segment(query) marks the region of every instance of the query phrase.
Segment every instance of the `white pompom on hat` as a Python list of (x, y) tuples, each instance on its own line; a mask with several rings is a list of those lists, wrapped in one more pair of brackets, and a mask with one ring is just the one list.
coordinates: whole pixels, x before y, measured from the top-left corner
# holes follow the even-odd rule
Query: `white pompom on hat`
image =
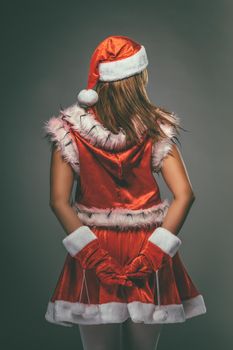
[(109, 36), (102, 41), (96, 48), (91, 57), (87, 88), (80, 91), (77, 96), (77, 99), (80, 105), (89, 106), (87, 107), (94, 105), (98, 100), (98, 93), (93, 89), (99, 80), (102, 81), (114, 81), (126, 78), (138, 73), (139, 73), (146, 68), (148, 64), (148, 60), (145, 48), (143, 46), (126, 36)]

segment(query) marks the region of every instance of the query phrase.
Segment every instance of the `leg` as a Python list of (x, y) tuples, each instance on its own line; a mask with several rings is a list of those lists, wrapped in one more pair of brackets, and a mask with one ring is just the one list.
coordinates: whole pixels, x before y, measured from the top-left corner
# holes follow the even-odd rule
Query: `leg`
[(83, 346), (83, 350), (120, 350), (120, 331), (121, 323), (118, 324), (108, 324), (86, 325), (79, 325), (80, 334)]
[(162, 328), (162, 324), (154, 324), (134, 323), (129, 317), (122, 325), (122, 338), (123, 350), (156, 350)]

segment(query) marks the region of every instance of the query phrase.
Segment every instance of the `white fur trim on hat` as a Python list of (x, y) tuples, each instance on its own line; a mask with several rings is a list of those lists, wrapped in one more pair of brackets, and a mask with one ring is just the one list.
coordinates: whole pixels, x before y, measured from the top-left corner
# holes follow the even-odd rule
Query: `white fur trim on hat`
[(126, 78), (140, 72), (146, 68), (148, 64), (148, 60), (147, 56), (146, 51), (143, 45), (141, 45), (141, 47), (139, 51), (135, 54), (129, 57), (120, 60), (107, 62), (101, 62), (99, 65), (99, 80), (104, 81), (112, 81), (121, 79)]
[(176, 235), (172, 233), (168, 230), (163, 227), (159, 227), (155, 229), (155, 230), (148, 239), (150, 241), (154, 244), (161, 248), (163, 251), (172, 257), (175, 255), (179, 248), (182, 242), (181, 241)]

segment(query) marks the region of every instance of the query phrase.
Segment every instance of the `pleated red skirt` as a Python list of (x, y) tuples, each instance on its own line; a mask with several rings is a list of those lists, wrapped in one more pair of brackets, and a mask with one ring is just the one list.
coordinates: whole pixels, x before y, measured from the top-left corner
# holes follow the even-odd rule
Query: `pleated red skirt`
[[(186, 269), (178, 251), (168, 262), (167, 264), (148, 277), (141, 286), (126, 287), (122, 286), (110, 286), (102, 285), (96, 275), (94, 269), (83, 270), (78, 260), (67, 254), (63, 267), (54, 290), (48, 303), (45, 317), (47, 321), (65, 326), (80, 324), (122, 323), (129, 317), (135, 322), (151, 323), (169, 323), (184, 322), (186, 319), (206, 313), (206, 307), (203, 297), (193, 282)], [(99, 239), (101, 246), (109, 252), (120, 264), (125, 265), (132, 258), (137, 256), (151, 234), (159, 225), (148, 228), (131, 228), (123, 231), (117, 228), (95, 227), (90, 227)]]

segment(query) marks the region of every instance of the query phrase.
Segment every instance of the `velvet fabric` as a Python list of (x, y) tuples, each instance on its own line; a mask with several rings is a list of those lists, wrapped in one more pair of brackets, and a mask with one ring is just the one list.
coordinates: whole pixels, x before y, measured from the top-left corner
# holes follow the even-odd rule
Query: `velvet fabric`
[[(141, 286), (128, 287), (115, 285), (111, 286), (102, 285), (95, 273), (94, 269), (86, 270), (86, 278), (87, 286), (81, 296), (81, 283), (83, 270), (78, 260), (73, 257), (69, 254), (67, 254), (64, 265), (59, 278), (54, 292), (51, 297), (51, 301), (61, 300), (94, 304), (99, 304), (111, 302), (120, 302), (128, 303), (134, 301), (140, 301), (144, 303), (152, 303), (158, 305), (156, 286), (156, 276), (154, 272)], [(143, 229), (129, 229), (127, 232), (116, 229), (96, 228), (91, 228), (100, 241), (100, 245), (115, 259), (123, 266), (139, 254), (142, 249), (144, 248), (148, 238), (156, 226), (147, 230)], [(179, 304), (184, 300), (197, 296), (199, 292), (192, 281), (183, 263), (179, 251), (159, 270), (160, 298), (161, 304), (165, 305), (174, 304)]]
[(144, 137), (140, 145), (136, 145), (120, 152), (112, 152), (96, 147), (88, 142), (85, 138), (81, 137), (79, 133), (74, 131), (73, 136), (78, 147), (79, 151), (80, 177), (80, 182), (77, 188), (76, 199), (78, 203), (89, 207), (108, 208), (124, 208), (138, 210), (136, 209), (149, 208), (162, 202), (158, 185), (151, 171), (151, 161), (152, 143), (151, 139)]
[[(126, 265), (144, 249), (149, 237), (157, 227), (161, 226), (165, 211), (162, 210), (162, 216), (158, 217), (151, 211), (150, 218), (141, 224), (141, 217), (147, 217), (149, 209), (162, 203), (160, 190), (152, 171), (152, 140), (145, 134), (138, 144), (126, 146), (122, 139), (122, 135), (106, 137), (106, 142), (110, 142), (105, 149), (103, 142), (103, 136), (106, 130), (86, 113), (79, 115), (75, 106), (71, 111), (62, 117), (66, 118), (65, 124), (69, 131), (69, 137), (79, 154), (79, 173), (75, 195), (75, 202), (89, 209), (87, 216), (94, 219), (93, 224), (88, 225), (99, 240), (100, 246), (104, 249), (122, 266)], [(202, 314), (206, 312), (205, 304), (202, 296), (189, 275), (183, 263), (179, 251), (173, 256), (168, 256), (166, 263), (161, 265), (159, 269), (151, 274), (139, 285), (128, 286), (116, 285), (104, 285), (98, 278), (94, 269), (84, 270), (77, 259), (68, 253), (54, 290), (51, 294), (46, 314), (46, 320), (62, 325), (67, 323), (94, 324), (113, 322), (121, 322), (130, 316), (135, 322), (156, 323), (182, 322), (187, 318)], [(98, 210), (102, 210), (100, 217), (96, 217)], [(164, 158), (167, 152), (160, 152)], [(123, 149), (114, 149), (117, 145)], [(111, 217), (114, 210), (115, 217)], [(121, 225), (117, 222), (121, 219)], [(102, 219), (105, 225), (101, 225)]]
[(123, 267), (120, 266), (117, 262), (107, 251), (102, 248), (98, 239), (95, 239), (90, 242), (79, 252), (75, 255), (75, 259), (78, 259), (83, 269), (94, 269), (96, 275), (102, 284), (109, 285), (117, 284), (122, 285), (126, 285), (131, 286), (132, 282), (128, 280), (124, 273)]

